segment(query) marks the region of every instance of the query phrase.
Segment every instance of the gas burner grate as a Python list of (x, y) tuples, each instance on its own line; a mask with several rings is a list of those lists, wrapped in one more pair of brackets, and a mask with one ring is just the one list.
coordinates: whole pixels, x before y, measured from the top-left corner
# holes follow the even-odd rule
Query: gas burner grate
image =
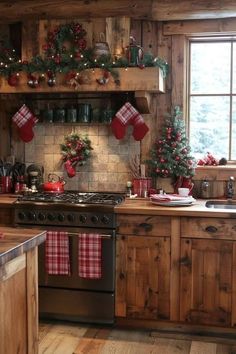
[(30, 194), (26, 194), (18, 198), (18, 201), (33, 202), (61, 203), (70, 204), (89, 204), (112, 205), (116, 205), (120, 203), (124, 200), (124, 195), (120, 193), (86, 192), (85, 193), (73, 191), (66, 191), (62, 193), (57, 193), (39, 192)]

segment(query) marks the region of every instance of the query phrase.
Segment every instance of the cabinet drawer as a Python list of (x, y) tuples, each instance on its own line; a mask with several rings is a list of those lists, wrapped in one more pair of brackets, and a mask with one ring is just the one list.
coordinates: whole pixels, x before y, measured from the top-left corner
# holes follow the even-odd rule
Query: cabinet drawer
[(140, 215), (117, 215), (118, 233), (122, 234), (131, 235), (157, 236), (170, 236), (171, 232), (171, 217)]
[(181, 218), (181, 237), (187, 237), (217, 239), (217, 238), (221, 239), (236, 240), (236, 220), (231, 219), (203, 218), (189, 218)]

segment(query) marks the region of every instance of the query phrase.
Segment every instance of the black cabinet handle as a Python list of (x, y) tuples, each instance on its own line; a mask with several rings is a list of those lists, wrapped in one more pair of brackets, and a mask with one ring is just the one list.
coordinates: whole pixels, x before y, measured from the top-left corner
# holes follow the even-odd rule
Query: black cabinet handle
[(210, 233), (216, 233), (218, 230), (218, 228), (214, 226), (210, 225), (211, 226), (207, 226), (205, 229), (205, 231), (209, 232)]
[(147, 223), (141, 223), (137, 226), (143, 228), (146, 232), (151, 231), (153, 227), (151, 224)]

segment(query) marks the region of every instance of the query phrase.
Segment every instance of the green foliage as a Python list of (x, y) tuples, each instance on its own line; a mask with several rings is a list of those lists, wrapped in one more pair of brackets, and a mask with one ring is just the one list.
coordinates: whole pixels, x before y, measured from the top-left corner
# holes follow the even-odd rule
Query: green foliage
[(69, 159), (72, 163), (74, 165), (78, 164), (79, 165), (84, 165), (89, 157), (91, 156), (91, 150), (93, 150), (91, 143), (87, 136), (83, 137), (80, 137), (80, 135), (76, 133), (72, 133), (64, 137), (64, 143), (60, 145), (61, 149), (62, 158), (65, 163)]
[(195, 167), (195, 162), (194, 158), (190, 154), (191, 150), (186, 137), (185, 126), (180, 109), (177, 105), (174, 110), (173, 114), (167, 117), (165, 126), (163, 128), (162, 133), (162, 137), (157, 140), (153, 148), (150, 152), (150, 158), (147, 162), (150, 168), (150, 174), (154, 177), (160, 176), (163, 177), (174, 177), (176, 178), (180, 176), (185, 177), (190, 177), (194, 175)]
[[(8, 42), (4, 40), (0, 40), (0, 75), (7, 77), (14, 73), (25, 72), (29, 74), (38, 73), (45, 73), (50, 72), (55, 74), (58, 73), (80, 72), (89, 68), (100, 68), (109, 71), (117, 84), (119, 84), (118, 73), (115, 69), (119, 67), (128, 67), (130, 62), (125, 58), (121, 58), (116, 61), (114, 61), (110, 55), (103, 55), (95, 60), (94, 51), (90, 48), (86, 48), (87, 44), (85, 38), (86, 33), (80, 24), (72, 22), (72, 23), (59, 26), (52, 31), (49, 32), (47, 37), (46, 42), (43, 46), (44, 56), (37, 55), (29, 60), (21, 62), (20, 58), (18, 58)], [(162, 71), (164, 77), (168, 74), (168, 65), (162, 58), (155, 58), (149, 54), (145, 54), (141, 63), (142, 64), (147, 67), (158, 66)]]

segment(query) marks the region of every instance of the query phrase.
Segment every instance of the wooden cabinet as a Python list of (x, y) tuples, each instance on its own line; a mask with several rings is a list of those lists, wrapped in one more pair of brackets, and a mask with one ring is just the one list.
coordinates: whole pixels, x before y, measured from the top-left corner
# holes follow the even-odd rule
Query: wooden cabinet
[(181, 227), (181, 238), (180, 279), (180, 320), (194, 324), (228, 326), (236, 326), (236, 221), (231, 219), (201, 218), (182, 218)]
[(139, 319), (163, 319), (168, 320), (170, 317), (170, 217), (146, 216), (118, 215), (118, 222), (119, 227), (117, 241), (117, 265), (116, 288), (116, 316)]
[(14, 209), (12, 207), (4, 206), (0, 206), (0, 224), (6, 226), (12, 226), (13, 222), (13, 217)]

